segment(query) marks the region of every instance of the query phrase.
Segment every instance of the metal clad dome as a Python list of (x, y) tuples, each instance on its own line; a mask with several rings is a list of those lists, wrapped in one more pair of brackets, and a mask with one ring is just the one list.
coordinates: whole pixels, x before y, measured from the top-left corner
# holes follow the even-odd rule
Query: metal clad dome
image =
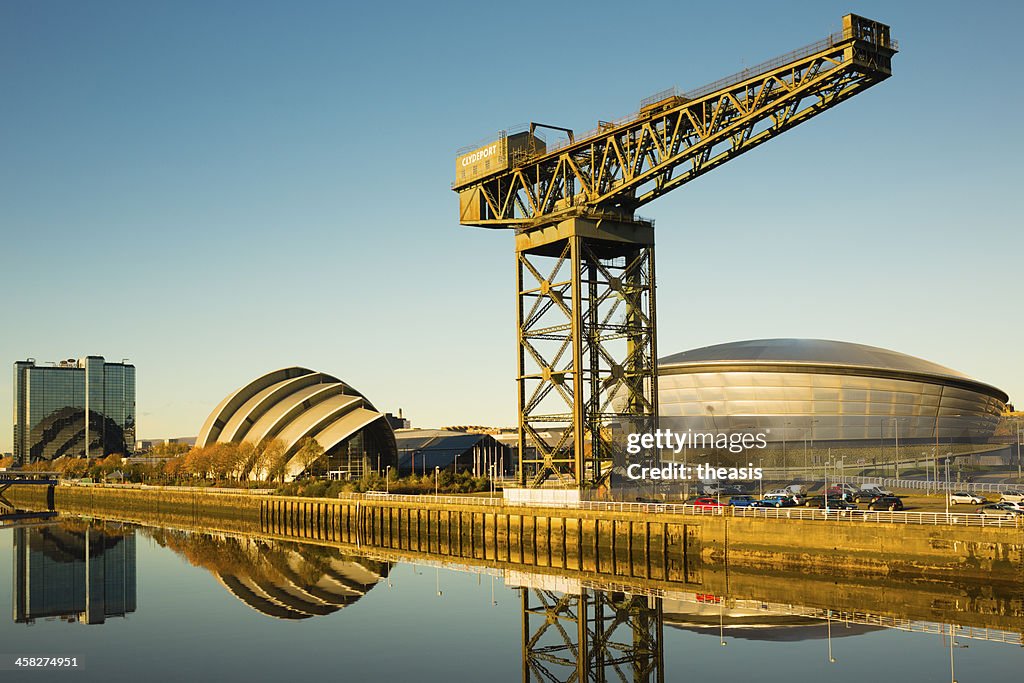
[(815, 339), (793, 339), (782, 338), (741, 341), (719, 344), (686, 351), (660, 359), (659, 365), (726, 362), (795, 363), (828, 364), (854, 367), (863, 367), (914, 373), (942, 375), (969, 379), (966, 375), (941, 365), (905, 354), (877, 347), (847, 342)]
[(1008, 399), (1006, 392), (942, 365), (886, 349), (848, 342), (814, 339), (761, 339), (726, 343), (698, 348), (659, 359), (659, 408), (662, 426), (718, 431), (760, 429), (771, 430), (774, 438), (849, 441), (890, 438), (932, 440), (939, 438), (984, 440), (991, 436)]

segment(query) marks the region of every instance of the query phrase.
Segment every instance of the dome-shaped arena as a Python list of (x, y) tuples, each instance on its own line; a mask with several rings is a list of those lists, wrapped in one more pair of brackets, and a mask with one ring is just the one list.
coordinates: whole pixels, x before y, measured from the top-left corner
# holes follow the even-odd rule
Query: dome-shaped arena
[(304, 466), (296, 455), (302, 443), (309, 438), (315, 439), (323, 449), (331, 470), (344, 477), (360, 477), (364, 472), (397, 465), (397, 454), (393, 430), (384, 417), (360, 392), (336, 377), (301, 367), (289, 367), (262, 375), (224, 398), (206, 420), (196, 442), (196, 447), (206, 447), (216, 443), (247, 442), (257, 444), (273, 439), (281, 440), (288, 461), (284, 476), (287, 481), (303, 473)]
[(981, 441), (990, 438), (1009, 397), (1005, 392), (941, 365), (886, 349), (846, 342), (810, 339), (768, 339), (726, 343), (687, 351), (659, 359), (659, 407), (662, 427), (679, 430), (768, 432), (768, 440), (856, 441), (885, 439)]

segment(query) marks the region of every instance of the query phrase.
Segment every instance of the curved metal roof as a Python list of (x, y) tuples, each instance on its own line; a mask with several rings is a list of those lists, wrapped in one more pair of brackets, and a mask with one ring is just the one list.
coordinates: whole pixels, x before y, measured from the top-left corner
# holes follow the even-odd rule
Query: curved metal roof
[(661, 358), (658, 362), (659, 368), (667, 369), (687, 367), (694, 370), (705, 367), (766, 366), (786, 366), (822, 368), (862, 369), (892, 375), (910, 375), (949, 379), (986, 389), (1004, 402), (1009, 399), (1005, 392), (974, 379), (956, 370), (916, 357), (883, 348), (835, 340), (778, 338), (731, 342), (693, 349)]
[(386, 425), (383, 417), (361, 393), (336, 377), (299, 367), (278, 369), (262, 375), (227, 396), (208, 417), (196, 443), (196, 447), (204, 447), (220, 442), (248, 442), (256, 444), (266, 438), (278, 438), (283, 441), (287, 458), (286, 475), (294, 477), (304, 469), (296, 454), (304, 437), (315, 438), (326, 452), (380, 419)]

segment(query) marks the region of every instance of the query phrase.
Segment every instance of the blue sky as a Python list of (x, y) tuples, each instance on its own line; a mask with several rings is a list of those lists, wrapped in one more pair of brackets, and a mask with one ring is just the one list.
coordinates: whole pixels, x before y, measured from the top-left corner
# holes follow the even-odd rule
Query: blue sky
[[(1021, 364), (1022, 138), (1015, 131), (1023, 99), (1015, 47), (1024, 13), (1015, 2), (906, 2), (680, 3), (499, 3), (65, 2), (8, 0), (0, 4), (0, 302), (0, 360), (50, 360), (96, 354), (137, 364), (140, 436), (193, 435), (222, 396), (264, 371), (295, 363), (334, 374), (358, 387), (381, 409), (404, 412), (418, 426), (515, 423), (514, 265), (511, 234), (459, 227), (456, 195), (450, 191), (455, 149), (530, 119), (584, 130), (635, 110), (641, 98), (669, 86), (695, 87), (826, 36), (849, 10), (890, 24), (902, 49), (886, 82), (641, 210), (657, 219), (660, 355), (720, 342), (765, 337), (819, 337), (887, 347), (944, 364), (1001, 387), (1024, 403), (1024, 369)], [(0, 374), (0, 413), (11, 415), (11, 371)], [(0, 451), (11, 450), (11, 429), (0, 429)]]

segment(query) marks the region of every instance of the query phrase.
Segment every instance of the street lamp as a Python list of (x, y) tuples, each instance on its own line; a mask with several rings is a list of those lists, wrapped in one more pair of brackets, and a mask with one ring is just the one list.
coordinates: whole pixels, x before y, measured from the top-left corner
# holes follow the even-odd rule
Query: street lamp
[(956, 643), (954, 639), (953, 624), (949, 624), (949, 641), (950, 663), (950, 669), (951, 683), (958, 683), (955, 677), (954, 664), (954, 656), (953, 651), (954, 647), (962, 649), (965, 649), (969, 646)]
[(949, 504), (951, 491), (949, 485), (949, 460), (952, 453), (948, 452), (944, 463), (945, 469), (945, 488), (946, 514), (949, 515)]
[(1024, 441), (1024, 429), (1018, 421), (1017, 435), (1018, 469), (1018, 483), (1020, 483), (1022, 471), (1021, 462), (1021, 446)]
[(439, 466), (435, 466), (435, 497), (439, 496), (439, 470), (440, 470)]
[(389, 473), (391, 468), (392, 470), (392, 465), (388, 465), (386, 469), (385, 474), (386, 493), (389, 493)]
[(898, 418), (893, 416), (892, 420), (894, 424), (895, 448), (894, 473), (896, 479), (899, 479), (899, 453), (898, 430)]
[(828, 641), (828, 659), (829, 663), (835, 663), (836, 661), (832, 654), (831, 635), (831, 612), (830, 608), (827, 612)]
[(720, 606), (720, 646), (726, 646), (727, 644), (724, 640), (724, 596), (719, 596)]

